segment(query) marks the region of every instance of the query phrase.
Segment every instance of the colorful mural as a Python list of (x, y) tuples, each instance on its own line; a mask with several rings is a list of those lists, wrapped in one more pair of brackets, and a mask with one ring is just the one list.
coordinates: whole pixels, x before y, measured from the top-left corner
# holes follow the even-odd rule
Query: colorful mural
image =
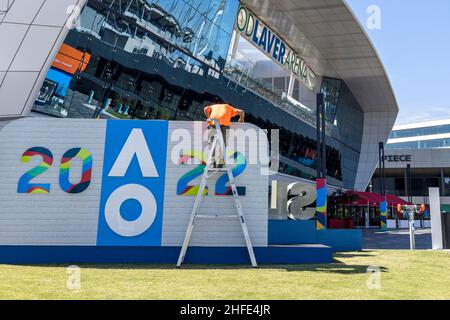
[(50, 191), (50, 184), (31, 184), (30, 181), (35, 178), (41, 175), (51, 168), (53, 161), (53, 156), (50, 150), (42, 147), (34, 147), (29, 149), (24, 152), (21, 158), (21, 163), (29, 163), (33, 157), (41, 157), (42, 161), (39, 165), (25, 173), (19, 180), (18, 184), (17, 193), (42, 194), (48, 194)]
[[(81, 148), (73, 148), (66, 152), (63, 156), (61, 162), (60, 169), (60, 173), (59, 180), (60, 186), (65, 192), (73, 194), (77, 194), (82, 192), (86, 190), (89, 186), (91, 182), (92, 172), (92, 162), (93, 162), (91, 154), (85, 149)], [(83, 161), (81, 181), (77, 184), (72, 184), (69, 180), (70, 171), (71, 167), (71, 162), (73, 158), (78, 158)]]
[(316, 184), (317, 182), (317, 188), (316, 211), (316, 226), (317, 230), (323, 230), (327, 228), (327, 183), (326, 179), (317, 179)]
[(381, 229), (383, 230), (387, 230), (387, 221), (388, 205), (387, 201), (382, 201), (384, 202), (380, 202), (380, 217)]

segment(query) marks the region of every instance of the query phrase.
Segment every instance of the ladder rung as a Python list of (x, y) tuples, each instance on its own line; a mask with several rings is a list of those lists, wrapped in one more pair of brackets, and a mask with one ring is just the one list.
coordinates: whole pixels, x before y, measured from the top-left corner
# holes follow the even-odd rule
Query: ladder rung
[(227, 172), (227, 168), (209, 168), (208, 171), (211, 172)]
[(239, 216), (237, 215), (196, 215), (196, 218), (213, 219), (222, 219), (235, 218), (239, 218)]

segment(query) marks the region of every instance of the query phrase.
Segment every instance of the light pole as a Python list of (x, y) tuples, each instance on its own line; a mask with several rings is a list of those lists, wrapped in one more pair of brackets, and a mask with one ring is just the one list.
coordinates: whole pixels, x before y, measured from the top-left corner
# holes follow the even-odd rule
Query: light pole
[(385, 155), (384, 144), (383, 142), (379, 142), (379, 161), (380, 181), (380, 194), (384, 196), (386, 196), (385, 176)]

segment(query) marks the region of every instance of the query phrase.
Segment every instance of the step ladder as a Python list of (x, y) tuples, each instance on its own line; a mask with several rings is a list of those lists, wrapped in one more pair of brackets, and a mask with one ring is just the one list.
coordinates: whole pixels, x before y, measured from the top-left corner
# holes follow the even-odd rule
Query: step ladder
[[(252, 266), (256, 268), (257, 264), (254, 252), (241, 203), (239, 197), (235, 179), (232, 170), (232, 166), (227, 164), (226, 148), (220, 125), (218, 120), (214, 120), (214, 125), (216, 129), (216, 134), (211, 144), (208, 158), (196, 199), (194, 205), (186, 232), (184, 241), (182, 246), (177, 265), (178, 269), (183, 264), (193, 231), (196, 219), (225, 219), (234, 218), (239, 220), (245, 240)], [(238, 215), (198, 215), (200, 207), (203, 198), (203, 193), (206, 187), (208, 179), (214, 176), (217, 172), (227, 172)], [(213, 164), (214, 156), (213, 156), (218, 145), (219, 144), (225, 164), (224, 168), (214, 168)]]

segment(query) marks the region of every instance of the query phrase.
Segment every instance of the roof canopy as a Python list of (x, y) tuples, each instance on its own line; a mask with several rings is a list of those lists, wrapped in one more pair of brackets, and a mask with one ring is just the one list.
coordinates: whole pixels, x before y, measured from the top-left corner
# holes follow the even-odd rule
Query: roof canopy
[(398, 109), (397, 102), (385, 69), (370, 39), (345, 1), (341, 0), (245, 0), (241, 1), (248, 6), (303, 58), (317, 75), (343, 79), (350, 88), (365, 112), (394, 112), (394, 121)]
[(390, 82), (382, 62), (366, 32), (345, 0), (242, 0), (243, 3), (251, 9), (294, 50), (300, 55), (316, 75), (337, 78), (344, 80), (364, 112), (364, 130), (359, 165), (354, 189), (365, 190), (374, 172), (377, 163), (378, 143), (387, 141), (398, 114), (399, 108)]

